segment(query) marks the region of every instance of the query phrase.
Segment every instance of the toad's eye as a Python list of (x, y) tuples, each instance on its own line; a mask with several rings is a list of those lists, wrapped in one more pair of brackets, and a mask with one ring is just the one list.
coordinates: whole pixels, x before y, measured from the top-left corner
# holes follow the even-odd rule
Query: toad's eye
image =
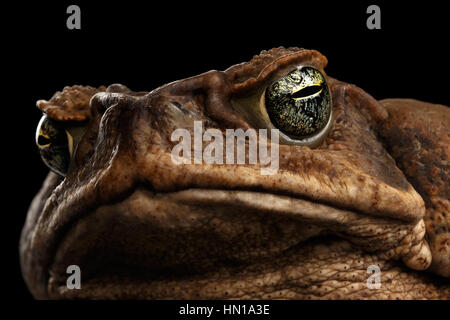
[(73, 144), (72, 138), (68, 131), (63, 128), (60, 124), (44, 115), (39, 122), (36, 133), (36, 143), (39, 149), (42, 160), (51, 170), (63, 176), (66, 174), (69, 164), (72, 152)]
[(265, 108), (272, 124), (291, 139), (295, 142), (308, 141), (300, 144), (309, 144), (314, 141), (316, 136), (324, 136), (324, 133), (331, 124), (331, 98), (329, 89), (325, 78), (321, 72), (315, 68), (310, 66), (302, 66), (297, 68), (271, 84), (265, 91), (264, 102)]

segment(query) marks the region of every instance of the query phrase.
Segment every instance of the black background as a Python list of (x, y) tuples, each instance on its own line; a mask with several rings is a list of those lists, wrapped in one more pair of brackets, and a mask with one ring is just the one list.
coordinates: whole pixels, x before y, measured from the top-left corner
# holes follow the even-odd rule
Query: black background
[[(448, 84), (444, 76), (449, 74), (447, 12), (439, 2), (415, 2), (399, 1), (394, 5), (383, 1), (335, 2), (311, 1), (233, 1), (183, 2), (155, 1), (93, 2), (72, 0), (49, 3), (41, 1), (26, 4), (22, 3), (3, 11), (2, 19), (7, 25), (2, 28), (3, 50), (6, 55), (3, 61), (4, 79), (7, 83), (3, 109), (3, 159), (8, 172), (6, 202), (12, 206), (2, 213), (7, 224), (3, 249), (12, 265), (7, 277), (12, 298), (31, 300), (21, 277), (17, 250), (20, 233), (30, 201), (39, 188), (47, 172), (34, 145), (34, 131), (41, 114), (35, 107), (36, 99), (50, 99), (54, 92), (68, 85), (78, 84), (96, 86), (120, 82), (135, 90), (150, 90), (169, 82), (198, 74), (212, 69), (223, 70), (234, 64), (247, 61), (264, 49), (280, 46), (294, 46), (315, 49), (327, 56), (329, 62), (326, 72), (333, 77), (356, 84), (378, 99), (393, 97), (406, 97), (449, 105)], [(72, 3), (81, 7), (81, 30), (67, 30), (66, 25), (66, 9)], [(381, 7), (381, 30), (367, 30), (366, 25), (366, 9), (372, 3)]]

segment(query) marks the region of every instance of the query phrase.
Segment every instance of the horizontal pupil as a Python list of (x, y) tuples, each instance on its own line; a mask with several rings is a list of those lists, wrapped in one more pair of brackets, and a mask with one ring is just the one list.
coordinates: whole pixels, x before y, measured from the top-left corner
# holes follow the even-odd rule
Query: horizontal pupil
[(46, 145), (50, 143), (51, 142), (50, 139), (47, 138), (41, 135), (38, 138), (38, 144), (42, 146), (42, 145)]
[(320, 85), (312, 85), (314, 86), (309, 86), (302, 89), (298, 91), (291, 94), (291, 97), (294, 98), (302, 98), (307, 97), (313, 95), (322, 90), (322, 86)]

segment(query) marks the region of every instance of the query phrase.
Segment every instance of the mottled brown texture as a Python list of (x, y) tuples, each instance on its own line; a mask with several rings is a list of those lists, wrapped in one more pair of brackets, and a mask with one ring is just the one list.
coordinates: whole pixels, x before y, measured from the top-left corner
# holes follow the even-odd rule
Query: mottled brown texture
[[(333, 126), (325, 140), (315, 149), (294, 145), (279, 145), (279, 171), (273, 175), (260, 175), (260, 165), (176, 164), (170, 159), (174, 144), (169, 138), (175, 129), (184, 128), (193, 135), (193, 120), (202, 120), (205, 128), (215, 128), (224, 134), (226, 128), (253, 127), (234, 106), (260, 92), (274, 76), (298, 64), (308, 64), (322, 70), (327, 60), (316, 51), (278, 48), (263, 53), (248, 63), (232, 67), (224, 72), (216, 71), (172, 83), (147, 93), (136, 93), (116, 84), (90, 99), (90, 121), (65, 178), (58, 186), (53, 174), (32, 203), (21, 239), (21, 258), (23, 275), (35, 298), (355, 298), (359, 299), (428, 298), (434, 299), (449, 298), (449, 286), (444, 278), (424, 273), (434, 258), (425, 237), (425, 206), (422, 198), (411, 185), (379, 138), (379, 131), (390, 115), (379, 101), (355, 86), (328, 77), (333, 103)], [(66, 267), (75, 263), (83, 269), (82, 290), (69, 291), (65, 287)], [(373, 263), (382, 268), (382, 289), (370, 291), (365, 284), (367, 267)]]
[(91, 118), (91, 114), (92, 110), (90, 104), (90, 100), (96, 93), (103, 92), (120, 93), (132, 95), (143, 95), (147, 92), (135, 92), (123, 85), (119, 84), (113, 84), (108, 87), (102, 86), (96, 88), (89, 86), (73, 85), (75, 86), (66, 86), (61, 93), (60, 90), (54, 94), (50, 100), (38, 100), (36, 104), (41, 111), (51, 118), (58, 121), (85, 121)]
[(398, 165), (414, 187), (421, 195), (425, 202), (426, 208), (425, 222), (427, 231), (426, 236), (430, 245), (433, 258), (430, 270), (446, 277), (450, 277), (450, 145), (450, 113), (447, 106), (426, 103), (410, 99), (388, 99), (380, 101), (389, 113), (389, 119), (384, 123), (381, 133), (389, 151), (396, 160)]
[[(293, 248), (274, 259), (256, 263), (247, 267), (234, 267), (228, 268), (217, 266), (213, 272), (185, 277), (180, 280), (175, 277), (163, 280), (157, 279), (131, 279), (119, 268), (113, 269), (86, 285), (82, 292), (75, 292), (54, 282), (50, 283), (50, 290), (55, 296), (70, 299), (94, 299), (101, 296), (107, 299), (273, 299), (304, 299), (308, 300), (329, 299), (388, 299), (392, 300), (407, 299), (448, 299), (450, 292), (448, 288), (439, 289), (439, 280), (430, 281), (427, 277), (416, 272), (405, 270), (393, 262), (381, 259), (376, 255), (367, 253), (342, 240), (318, 239)], [(379, 290), (367, 288), (367, 265), (377, 265), (382, 273), (382, 286)]]
[(267, 51), (263, 50), (259, 55), (255, 55), (249, 62), (245, 62), (231, 67), (224, 71), (232, 86), (232, 92), (237, 95), (244, 94), (270, 80), (270, 78), (277, 71), (286, 67), (293, 66), (300, 63), (307, 65), (311, 65), (322, 71), (327, 64), (327, 60), (325, 56), (321, 55), (318, 51), (299, 48), (287, 48), (279, 47)]
[(105, 90), (106, 88), (102, 86), (95, 88), (88, 86), (75, 85), (70, 87), (65, 87), (62, 92), (56, 92), (50, 100), (41, 100), (37, 101), (37, 107), (51, 118), (60, 121), (84, 121), (90, 118), (90, 114), (91, 110), (89, 106), (90, 99), (94, 94)]

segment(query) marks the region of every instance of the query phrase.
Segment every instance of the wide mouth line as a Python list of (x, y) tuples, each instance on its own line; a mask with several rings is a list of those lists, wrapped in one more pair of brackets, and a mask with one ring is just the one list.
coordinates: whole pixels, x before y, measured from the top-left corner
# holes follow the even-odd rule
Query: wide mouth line
[[(364, 215), (364, 213), (337, 208), (333, 206), (318, 203), (309, 199), (301, 199), (297, 197), (292, 197), (288, 195), (283, 195), (252, 190), (244, 190), (236, 189), (230, 190), (193, 188), (164, 193), (160, 192), (156, 193), (143, 185), (137, 185), (124, 196), (117, 200), (108, 204), (102, 204), (83, 213), (72, 219), (70, 223), (65, 226), (65, 232), (56, 244), (52, 258), (49, 264), (51, 270), (57, 261), (55, 261), (58, 252), (70, 233), (77, 225), (81, 220), (95, 213), (97, 209), (103, 206), (112, 206), (119, 205), (131, 197), (135, 192), (142, 191), (146, 192), (152, 195), (155, 199), (162, 198), (180, 203), (195, 205), (209, 204), (222, 205), (226, 204), (239, 207), (251, 209), (261, 213), (272, 214), (279, 214), (291, 218), (295, 220), (299, 218), (302, 221), (319, 222), (319, 224), (336, 223), (341, 223), (336, 215), (343, 213), (352, 219), (359, 215)], [(295, 204), (318, 208), (318, 211), (301, 215), (296, 210)], [(267, 201), (262, 202), (258, 200), (258, 197), (264, 197)], [(371, 217), (375, 219), (391, 219), (389, 218)], [(272, 205), (275, 203), (279, 204), (276, 206)]]
[[(208, 194), (207, 200), (214, 201), (212, 196), (215, 192), (240, 194), (257, 194), (264, 197), (273, 197), (277, 199), (283, 198), (295, 201), (301, 201), (325, 207), (328, 209), (336, 210), (349, 213), (355, 215), (361, 215), (372, 218), (379, 219), (396, 221), (402, 223), (411, 222), (402, 219), (389, 216), (375, 216), (371, 214), (363, 212), (355, 208), (351, 208), (328, 203), (319, 199), (312, 199), (308, 197), (281, 191), (275, 192), (269, 192), (262, 188), (251, 187), (247, 188), (221, 189), (189, 188), (166, 192), (154, 191), (147, 183), (136, 183), (134, 186), (123, 192), (113, 200), (104, 202), (95, 206), (89, 206), (73, 216), (73, 218), (67, 221), (60, 239), (63, 239), (68, 231), (81, 219), (91, 212), (95, 212), (99, 207), (103, 206), (116, 205), (121, 203), (132, 195), (137, 190), (142, 189), (152, 193), (156, 197), (163, 197), (173, 195), (178, 195), (187, 193), (195, 195), (197, 193), (204, 192), (204, 194)], [(182, 199), (185, 203), (189, 202), (186, 198)], [(204, 196), (202, 200), (206, 199)], [(197, 201), (201, 199), (198, 197)], [(271, 203), (268, 201), (264, 203)], [(260, 202), (262, 205), (264, 202)], [(231, 200), (229, 203), (232, 204)]]

